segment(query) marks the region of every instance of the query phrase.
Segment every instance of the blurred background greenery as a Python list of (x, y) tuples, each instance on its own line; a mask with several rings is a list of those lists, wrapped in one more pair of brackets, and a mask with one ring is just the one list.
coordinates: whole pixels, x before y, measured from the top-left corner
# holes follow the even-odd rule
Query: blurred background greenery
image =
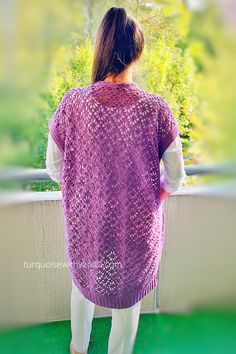
[[(72, 86), (82, 86), (90, 84), (90, 79), (96, 31), (105, 12), (112, 6), (124, 6), (130, 14), (136, 17), (144, 30), (145, 40), (145, 52), (141, 61), (134, 73), (134, 81), (148, 91), (162, 95), (170, 104), (179, 123), (186, 165), (221, 161), (235, 159), (236, 145), (235, 133), (236, 129), (235, 71), (234, 67), (236, 60), (236, 20), (232, 17), (233, 1), (190, 1), (170, 0), (150, 1), (56, 0), (31, 2), (26, 0), (1, 2), (1, 18), (2, 28), (0, 37), (3, 54), (0, 59), (0, 103), (1, 107), (0, 126), (0, 166), (21, 166), (39, 168), (45, 168), (45, 159), (48, 129), (47, 123), (57, 106), (63, 94)], [(39, 182), (24, 187), (35, 190), (61, 189), (53, 182)], [(210, 181), (212, 177), (195, 176), (188, 179), (187, 184), (194, 184), (205, 181)]]

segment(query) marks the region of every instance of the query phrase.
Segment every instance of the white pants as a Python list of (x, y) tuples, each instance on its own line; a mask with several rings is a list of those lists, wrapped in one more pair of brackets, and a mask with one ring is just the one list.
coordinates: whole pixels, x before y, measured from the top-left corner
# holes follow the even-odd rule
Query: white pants
[[(108, 354), (132, 354), (134, 344), (138, 327), (141, 302), (141, 300), (130, 307), (122, 309), (112, 309), (112, 321), (108, 344)], [(89, 345), (92, 323), (94, 312), (95, 304), (85, 298), (72, 280), (71, 307), (71, 322), (72, 344), (75, 350), (82, 353), (88, 349)]]

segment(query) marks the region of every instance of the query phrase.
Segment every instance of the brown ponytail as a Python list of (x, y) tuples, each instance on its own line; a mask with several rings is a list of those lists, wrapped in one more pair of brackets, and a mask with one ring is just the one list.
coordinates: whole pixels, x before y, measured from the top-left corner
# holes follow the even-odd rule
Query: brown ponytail
[(142, 30), (137, 21), (132, 17), (127, 15), (126, 10), (122, 7), (111, 7), (104, 16), (98, 30), (96, 39), (93, 64), (92, 69), (92, 83), (105, 79), (107, 75), (113, 74), (117, 75), (127, 68), (128, 65), (142, 54), (144, 47), (144, 38)]

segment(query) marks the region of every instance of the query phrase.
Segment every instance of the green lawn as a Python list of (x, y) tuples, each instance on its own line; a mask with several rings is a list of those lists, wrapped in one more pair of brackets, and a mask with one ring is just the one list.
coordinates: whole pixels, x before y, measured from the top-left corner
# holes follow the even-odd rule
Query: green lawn
[[(134, 354), (194, 354), (230, 354), (236, 353), (236, 311), (203, 311), (198, 310), (187, 314), (141, 314), (137, 336), (135, 345)], [(60, 321), (17, 329), (5, 330), (0, 333), (0, 353), (5, 354), (64, 354), (68, 353), (68, 347), (70, 339), (70, 321)], [(103, 354), (107, 353), (107, 345), (111, 322), (111, 318), (94, 318), (89, 349), (89, 354)]]

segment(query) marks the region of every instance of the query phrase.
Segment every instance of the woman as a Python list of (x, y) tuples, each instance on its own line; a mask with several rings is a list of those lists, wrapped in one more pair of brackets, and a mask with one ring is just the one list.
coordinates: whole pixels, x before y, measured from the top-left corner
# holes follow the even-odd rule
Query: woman
[[(49, 175), (61, 185), (68, 259), (72, 276), (71, 315), (71, 324), (72, 338), (69, 351), (74, 354), (87, 352), (95, 304), (112, 309), (112, 324), (109, 339), (108, 354), (132, 353), (138, 326), (141, 302), (142, 298), (157, 286), (157, 273), (164, 241), (164, 215), (162, 205), (164, 198), (178, 189), (185, 176), (183, 158), (178, 125), (167, 102), (161, 96), (147, 92), (132, 81), (133, 66), (139, 61), (144, 49), (144, 39), (142, 29), (136, 20), (127, 14), (123, 7), (112, 7), (105, 14), (97, 34), (91, 84), (83, 87), (73, 87), (66, 92), (49, 122), (48, 146), (46, 164)], [(163, 173), (160, 177), (160, 162), (161, 158), (164, 164)]]

